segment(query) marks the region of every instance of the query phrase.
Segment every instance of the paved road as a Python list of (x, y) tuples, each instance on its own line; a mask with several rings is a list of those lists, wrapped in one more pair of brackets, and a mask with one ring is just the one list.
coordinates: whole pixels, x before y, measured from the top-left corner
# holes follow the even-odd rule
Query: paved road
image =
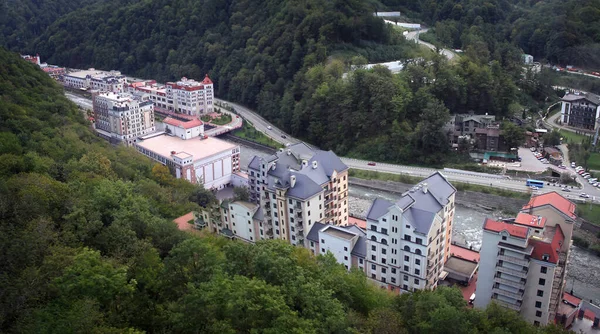
[[(443, 172), (448, 178), (451, 181), (467, 183), (494, 187), (509, 190), (527, 192), (531, 191), (522, 180), (514, 180), (506, 178), (498, 178), (498, 175), (494, 175), (464, 171), (458, 171), (438, 170)], [(235, 108), (236, 112), (245, 119), (251, 122), (255, 128), (274, 140), (284, 145), (288, 143), (293, 144), (301, 141), (288, 135), (264, 119), (253, 111), (241, 105), (219, 99), (215, 99), (221, 103), (226, 103)], [(426, 177), (437, 171), (438, 169), (381, 163), (377, 163), (373, 166), (369, 165), (370, 161), (347, 158), (342, 158), (342, 161), (351, 168), (358, 169), (408, 175), (418, 177)], [(91, 101), (79, 96), (70, 93), (66, 93), (67, 97), (79, 105), (84, 106), (91, 106)], [(546, 186), (537, 192), (542, 193), (552, 191), (560, 191), (560, 187), (550, 186)], [(578, 200), (579, 191), (575, 190), (572, 193), (562, 193), (571, 199)], [(598, 189), (589, 189), (585, 188), (584, 190), (591, 195), (598, 197), (600, 193)], [(581, 182), (586, 186), (591, 187), (585, 182)]]
[[(423, 41), (419, 39), (419, 37), (420, 33), (424, 33), (428, 31), (428, 29), (422, 29), (420, 30), (412, 31), (408, 33), (405, 35), (406, 39), (410, 40), (414, 40), (416, 43), (421, 44), (435, 51), (436, 47), (433, 45), (429, 43)], [(457, 55), (452, 51), (448, 49), (443, 49), (442, 48), (441, 53), (450, 60), (454, 59)]]
[(92, 102), (91, 100), (83, 97), (79, 95), (65, 91), (65, 96), (80, 107), (84, 109), (88, 109), (91, 110), (93, 109)]

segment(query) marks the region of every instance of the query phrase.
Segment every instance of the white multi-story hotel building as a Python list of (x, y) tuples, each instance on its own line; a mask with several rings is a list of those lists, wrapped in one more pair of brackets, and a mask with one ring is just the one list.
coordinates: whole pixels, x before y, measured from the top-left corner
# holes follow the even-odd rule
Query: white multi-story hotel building
[(331, 151), (314, 150), (303, 143), (299, 143), (279, 151), (275, 154), (266, 158), (254, 157), (248, 166), (250, 198), (252, 202), (259, 204), (264, 214), (264, 223), (262, 229), (272, 234), (273, 238), (285, 240), (295, 245), (305, 245), (305, 236), (316, 222), (329, 222), (335, 225), (348, 225), (348, 167)]
[(124, 93), (103, 92), (105, 93), (97, 93), (93, 95), (93, 108), (95, 119), (95, 127), (100, 133), (104, 132), (107, 137), (122, 142), (128, 146), (132, 145), (136, 140), (137, 137), (155, 132), (154, 117), (154, 107), (147, 95), (135, 95)]
[(150, 99), (154, 102), (156, 107), (164, 110), (171, 111), (188, 115), (200, 115), (214, 112), (214, 94), (213, 83), (207, 74), (202, 82), (197, 81), (183, 77), (182, 79), (176, 82), (168, 82), (164, 85), (157, 84), (155, 80), (140, 81), (129, 83), (126, 88), (130, 91), (139, 91), (150, 94)]
[(184, 78), (176, 82), (167, 82), (166, 85), (167, 109), (173, 111), (189, 115), (197, 115), (211, 113), (214, 111), (213, 105), (214, 99), (213, 83), (207, 74), (202, 82), (198, 82), (192, 79)]
[(381, 286), (393, 291), (410, 291), (436, 288), (439, 279), (445, 279), (444, 264), (448, 256), (450, 243), (447, 231), (452, 229), (454, 212), (454, 201), (456, 190), (441, 173), (435, 173), (427, 178), (407, 192), (395, 203), (379, 198), (374, 201), (367, 214), (367, 243), (366, 270), (367, 276), (380, 283)]
[(126, 83), (126, 77), (118, 71), (103, 71), (90, 68), (91, 69), (68, 73), (63, 76), (63, 84), (67, 87), (77, 89), (84, 89), (97, 90), (101, 92), (108, 92), (123, 93)]
[(556, 192), (534, 196), (513, 221), (500, 222), (488, 219), (484, 222), (483, 244), (480, 253), (480, 267), (476, 290), (475, 307), (483, 308), (493, 301), (503, 306), (518, 312), (529, 322), (538, 325), (553, 323), (563, 296), (573, 224), (576, 218), (574, 204)]

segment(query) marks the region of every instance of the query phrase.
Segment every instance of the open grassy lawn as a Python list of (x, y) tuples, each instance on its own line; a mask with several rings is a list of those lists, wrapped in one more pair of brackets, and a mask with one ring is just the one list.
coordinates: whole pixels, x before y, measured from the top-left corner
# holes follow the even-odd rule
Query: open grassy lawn
[(593, 224), (598, 225), (600, 225), (600, 205), (596, 204), (578, 204), (577, 207), (577, 215), (582, 218)]
[(584, 135), (575, 133), (570, 131), (560, 130), (559, 131), (560, 133), (563, 138), (563, 142), (572, 143), (580, 143), (587, 137)]
[(255, 129), (252, 124), (248, 120), (244, 120), (242, 128), (232, 132), (233, 135), (238, 137), (271, 147), (277, 149), (283, 146), (282, 145), (268, 137), (261, 132)]
[(600, 170), (600, 153), (591, 153), (590, 157), (588, 161), (588, 167), (591, 169), (596, 170)]

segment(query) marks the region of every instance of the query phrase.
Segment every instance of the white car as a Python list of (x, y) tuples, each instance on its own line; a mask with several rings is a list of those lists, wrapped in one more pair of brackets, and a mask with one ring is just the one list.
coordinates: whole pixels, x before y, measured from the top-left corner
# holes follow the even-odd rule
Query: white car
[(589, 175), (582, 176), (586, 179), (589, 179), (590, 177), (590, 175)]
[(590, 198), (590, 196), (584, 193), (582, 193), (581, 192), (580, 197), (585, 198)]
[(270, 130), (272, 129), (272, 126), (270, 126), (266, 127)]
[(576, 167), (576, 163), (575, 162), (571, 162), (571, 167), (574, 168)]

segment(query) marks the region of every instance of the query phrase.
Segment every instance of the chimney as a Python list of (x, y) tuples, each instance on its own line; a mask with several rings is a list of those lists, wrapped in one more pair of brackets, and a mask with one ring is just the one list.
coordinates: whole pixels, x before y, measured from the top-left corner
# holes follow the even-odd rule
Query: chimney
[(308, 161), (306, 160), (302, 160), (302, 166), (303, 168), (308, 166)]
[(287, 149), (287, 155), (291, 155), (291, 149)]
[(282, 149), (281, 147), (279, 150), (280, 153), (283, 153), (284, 151), (283, 147)]
[(428, 191), (428, 185), (426, 182), (422, 184), (422, 189), (423, 193), (427, 193)]
[(318, 164), (317, 161), (313, 161), (312, 163), (312, 167), (313, 169), (317, 169)]
[(290, 185), (292, 189), (295, 185), (296, 181), (296, 177), (295, 175), (291, 175), (290, 178)]

